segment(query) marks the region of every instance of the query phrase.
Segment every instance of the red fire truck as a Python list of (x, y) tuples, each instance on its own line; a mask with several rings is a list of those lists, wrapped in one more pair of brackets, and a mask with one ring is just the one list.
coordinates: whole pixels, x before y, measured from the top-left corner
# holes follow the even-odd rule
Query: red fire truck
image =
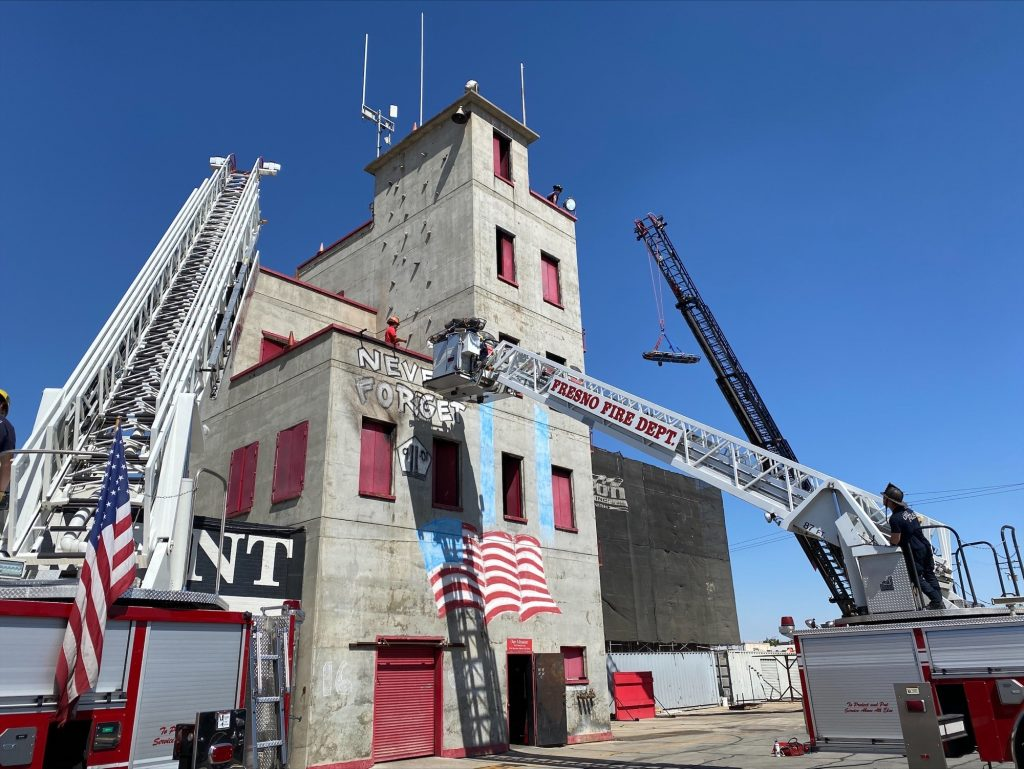
[[(55, 671), (76, 585), (70, 580), (63, 584), (0, 583), (0, 633), (4, 647), (0, 662), (0, 765), (6, 769), (118, 769), (130, 767), (178, 767), (173, 755), (176, 724), (194, 724), (198, 712), (244, 709), (253, 714), (245, 739), (247, 755), (269, 751), (276, 760), (270, 766), (286, 764), (284, 729), (287, 719), (290, 654), (300, 613), (292, 606), (271, 617), (225, 610), (223, 602), (211, 594), (130, 590), (111, 610), (105, 633), (101, 668), (95, 689), (83, 695), (67, 724), (56, 723)], [(246, 685), (259, 665), (265, 670), (260, 689)]]

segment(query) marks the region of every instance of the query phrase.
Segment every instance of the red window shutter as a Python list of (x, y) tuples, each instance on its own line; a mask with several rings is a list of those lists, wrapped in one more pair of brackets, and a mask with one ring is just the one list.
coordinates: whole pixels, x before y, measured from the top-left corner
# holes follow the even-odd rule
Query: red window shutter
[(245, 446), (233, 451), (231, 455), (228, 478), (228, 485), (225, 514), (229, 517), (239, 514), (240, 497), (245, 451)]
[(433, 463), (434, 471), (433, 504), (455, 507), (459, 506), (459, 444), (441, 439), (435, 439), (433, 445), (434, 450)]
[(510, 282), (515, 282), (516, 276), (514, 250), (514, 238), (509, 234), (499, 230), (497, 234), (497, 240), (498, 272), (499, 276)]
[(499, 176), (511, 182), (511, 140), (494, 131), (493, 138), (493, 159), (494, 173)]
[(359, 493), (377, 496), (390, 496), (392, 492), (392, 440), (394, 425), (367, 419), (363, 419), (361, 435)]
[(523, 519), (521, 471), (522, 458), (502, 454), (502, 474), (504, 513), (504, 518)]
[(307, 448), (308, 428), (308, 420), (278, 433), (272, 494), (272, 502), (276, 503), (295, 498), (301, 495), (304, 485), (305, 464)]
[(258, 458), (259, 443), (255, 442), (245, 448), (243, 471), (239, 493), (239, 513), (249, 513), (253, 506)]
[(256, 442), (232, 451), (229, 469), (225, 513), (228, 518), (250, 512), (253, 504), (259, 443)]
[(564, 676), (567, 683), (570, 682), (586, 680), (585, 657), (585, 647), (561, 647), (564, 663)]
[(571, 487), (571, 471), (567, 469), (552, 467), (552, 491), (554, 510), (554, 523), (556, 528), (567, 529), (575, 529)]
[(542, 276), (543, 298), (546, 302), (561, 306), (559, 278), (558, 260), (543, 254), (542, 259)]

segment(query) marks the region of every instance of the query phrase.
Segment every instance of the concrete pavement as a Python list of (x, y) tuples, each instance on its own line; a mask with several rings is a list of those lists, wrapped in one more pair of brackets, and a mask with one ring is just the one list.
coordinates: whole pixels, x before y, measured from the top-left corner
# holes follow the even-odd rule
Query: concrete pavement
[[(887, 769), (905, 769), (907, 763), (904, 757), (827, 752), (814, 752), (801, 757), (779, 758), (770, 755), (774, 740), (787, 741), (793, 737), (806, 741), (803, 718), (799, 703), (766, 703), (754, 709), (742, 711), (714, 708), (688, 712), (675, 716), (635, 722), (613, 723), (614, 741), (550, 748), (516, 746), (507, 754), (469, 759), (419, 759), (390, 763), (388, 769), (440, 769), (445, 766), (466, 769), (652, 769), (711, 767), (722, 769), (813, 769), (828, 767)], [(948, 766), (958, 769), (979, 769), (985, 765), (975, 755), (949, 760)]]

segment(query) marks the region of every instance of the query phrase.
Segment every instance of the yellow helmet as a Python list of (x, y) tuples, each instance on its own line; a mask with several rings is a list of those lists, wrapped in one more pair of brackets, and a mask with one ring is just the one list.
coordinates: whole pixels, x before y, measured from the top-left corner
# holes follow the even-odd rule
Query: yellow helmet
[(10, 402), (10, 398), (6, 390), (0, 389), (0, 399), (2, 399), (4, 405), (9, 406)]

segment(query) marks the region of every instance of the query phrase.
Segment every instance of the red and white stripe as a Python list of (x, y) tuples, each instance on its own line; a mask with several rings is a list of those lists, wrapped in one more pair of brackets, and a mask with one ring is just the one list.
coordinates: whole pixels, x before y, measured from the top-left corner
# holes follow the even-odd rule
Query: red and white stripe
[(464, 549), (462, 562), (444, 564), (432, 570), (429, 576), (439, 617), (444, 617), (451, 608), (468, 608), (484, 611), (484, 599), (479, 578), (482, 568), (475, 528), (467, 524), (463, 524), (463, 543)]
[(515, 540), (512, 535), (504, 532), (495, 531), (484, 534), (481, 546), (483, 558), (484, 592), (486, 602), (485, 621), (489, 623), (495, 617), (504, 613), (518, 613), (521, 605), (519, 570), (517, 562)]
[(539, 613), (561, 613), (548, 588), (542, 557), (540, 542), (532, 536), (521, 535), (516, 538), (516, 551), (522, 600), (519, 612), (521, 621), (525, 621)]
[(539, 613), (561, 613), (549, 590), (545, 574), (540, 543), (535, 537), (491, 530), (479, 538), (475, 528), (468, 524), (463, 524), (463, 555), (460, 563), (446, 563), (433, 569), (429, 576), (439, 617), (443, 617), (453, 608), (467, 608), (483, 611), (486, 624), (499, 615), (509, 613), (518, 615), (520, 621), (525, 621)]
[[(109, 485), (101, 496), (94, 523), (94, 529), (89, 538), (77, 591), (57, 664), (56, 683), (58, 694), (58, 720), (63, 723), (76, 700), (96, 684), (101, 664), (104, 634), (109, 607), (133, 584), (136, 572), (130, 503), (124, 476), (126, 469), (121, 448), (119, 465), (115, 464), (116, 451), (112, 448), (111, 459), (112, 467), (108, 467)], [(103, 513), (105, 500), (112, 506), (115, 499), (124, 501), (112, 512)], [(119, 489), (112, 488), (119, 481)]]

